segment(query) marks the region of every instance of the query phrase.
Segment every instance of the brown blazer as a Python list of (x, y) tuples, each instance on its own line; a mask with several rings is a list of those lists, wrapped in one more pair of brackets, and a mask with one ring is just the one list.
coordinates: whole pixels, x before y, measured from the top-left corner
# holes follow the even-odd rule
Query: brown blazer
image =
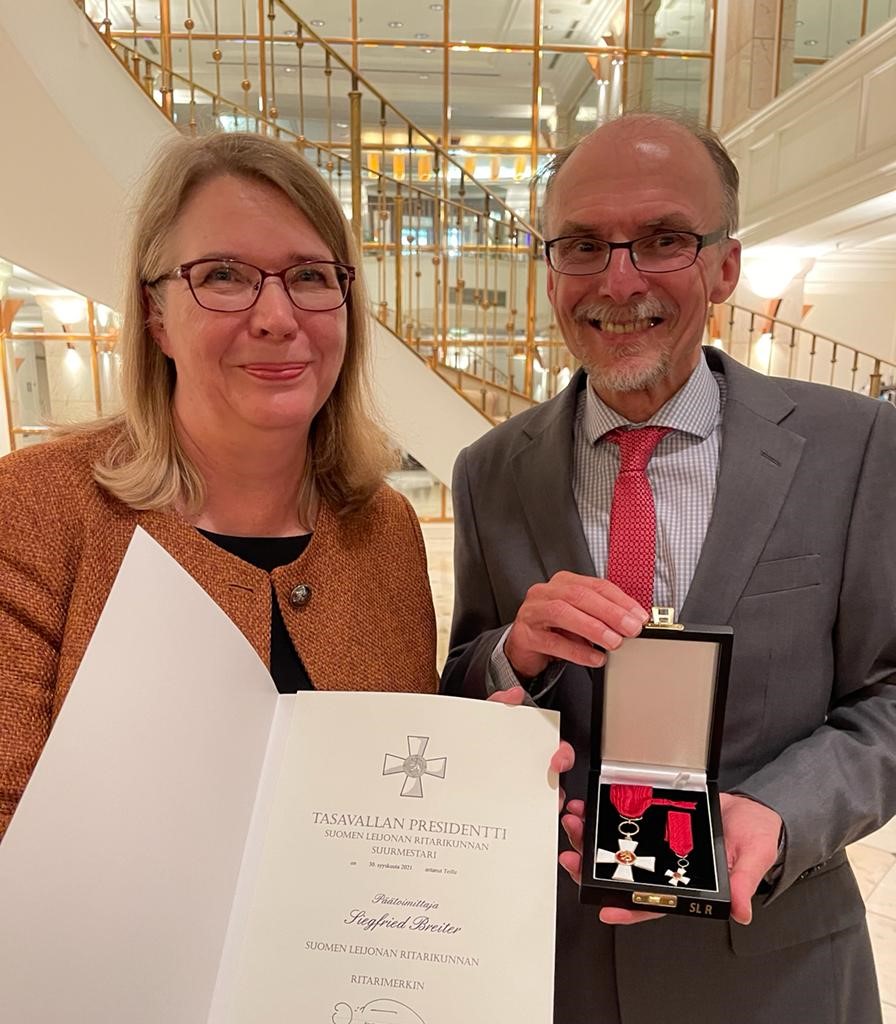
[[(94, 482), (91, 468), (110, 442), (110, 432), (69, 437), (15, 453), (0, 460), (0, 838), (6, 828), (72, 682), (136, 526), (140, 526), (171, 553), (239, 627), (266, 665), (269, 660), (272, 582), (289, 633), (316, 688), (434, 692), (437, 686), (435, 663), (435, 622), (421, 531), (408, 501), (384, 484), (363, 514), (343, 520), (326, 506), (321, 508), (311, 543), (296, 561), (267, 574), (217, 547), (174, 512), (135, 511), (109, 495)], [(299, 583), (310, 587), (310, 599), (299, 608), (290, 604), (290, 594)]]

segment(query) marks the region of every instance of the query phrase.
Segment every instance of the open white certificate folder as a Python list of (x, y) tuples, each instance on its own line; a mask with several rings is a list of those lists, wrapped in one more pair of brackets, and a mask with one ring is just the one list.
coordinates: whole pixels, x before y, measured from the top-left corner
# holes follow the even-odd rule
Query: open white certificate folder
[(267, 672), (241, 633), (189, 575), (147, 533), (137, 530), (68, 698), (0, 849), (0, 1017), (11, 1024), (474, 1024), (515, 1021), (550, 1024), (552, 1011), (558, 789), (547, 764), (558, 743), (558, 716), (552, 712), (427, 695), (337, 692), (278, 695)]

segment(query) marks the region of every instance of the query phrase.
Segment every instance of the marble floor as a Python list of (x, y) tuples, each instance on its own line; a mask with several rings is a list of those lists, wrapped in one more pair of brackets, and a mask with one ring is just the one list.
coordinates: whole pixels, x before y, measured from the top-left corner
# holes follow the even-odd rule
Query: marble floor
[[(889, 824), (847, 849), (866, 903), (869, 928), (874, 949), (883, 1009), (884, 1024), (896, 1024), (896, 817)], [(452, 547), (454, 526), (450, 523), (427, 523), (422, 527), (427, 550), (430, 578), (438, 624), (438, 655), (440, 668), (446, 657), (453, 596)]]

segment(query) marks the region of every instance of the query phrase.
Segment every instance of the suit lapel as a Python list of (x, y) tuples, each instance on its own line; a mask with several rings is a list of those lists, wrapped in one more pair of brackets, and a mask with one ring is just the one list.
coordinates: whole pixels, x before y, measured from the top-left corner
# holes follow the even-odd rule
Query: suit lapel
[(801, 457), (805, 439), (779, 424), (795, 408), (792, 400), (776, 383), (748, 370), (714, 351), (709, 358), (721, 361), (728, 385), (718, 483), (713, 513), (689, 593), (680, 614), (681, 621), (727, 623), (759, 559), (782, 508)]
[(533, 545), (541, 562), (546, 580), (560, 570), (593, 576), (595, 571), (576, 506), (572, 482), (574, 445), (574, 420), (579, 391), (585, 384), (584, 374), (579, 371), (560, 395), (542, 407), (529, 423), (519, 446), (510, 458), (511, 471)]

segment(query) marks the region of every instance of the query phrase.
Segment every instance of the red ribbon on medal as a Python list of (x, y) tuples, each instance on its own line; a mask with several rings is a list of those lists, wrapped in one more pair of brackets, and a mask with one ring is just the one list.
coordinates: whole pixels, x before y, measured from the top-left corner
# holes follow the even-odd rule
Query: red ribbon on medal
[(624, 819), (639, 819), (650, 806), (666, 806), (692, 810), (696, 808), (696, 802), (673, 801), (666, 799), (653, 797), (652, 787), (623, 784), (611, 784), (610, 789), (610, 801)]
[(680, 860), (684, 860), (693, 849), (693, 841), (691, 815), (679, 811), (669, 810), (667, 817), (665, 839), (670, 848)]

